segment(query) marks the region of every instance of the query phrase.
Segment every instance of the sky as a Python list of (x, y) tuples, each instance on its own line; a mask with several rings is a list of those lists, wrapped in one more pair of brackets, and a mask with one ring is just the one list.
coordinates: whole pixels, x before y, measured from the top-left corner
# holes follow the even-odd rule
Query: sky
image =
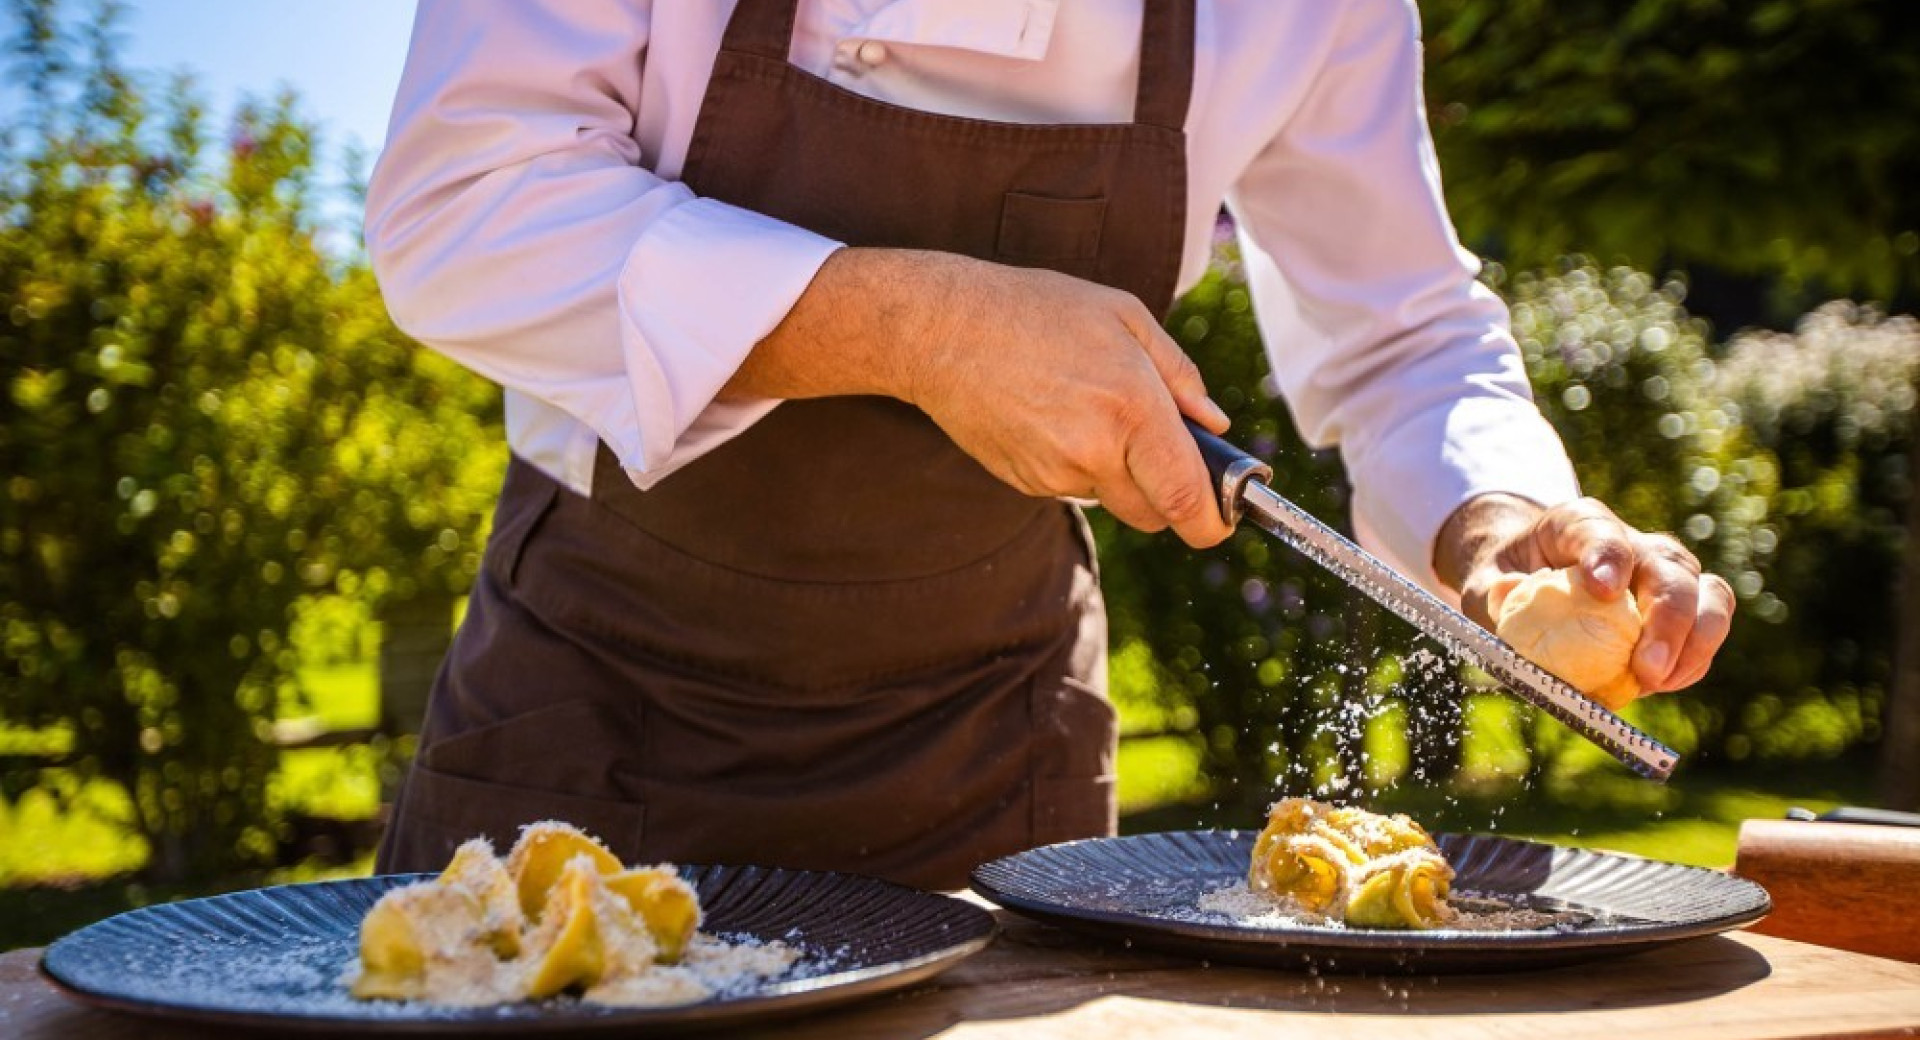
[(243, 94), (270, 96), (282, 85), (294, 87), (335, 146), (352, 136), (371, 152), (383, 141), (392, 97), (404, 61), (414, 6), (409, 0), (129, 0), (124, 59), (130, 68), (163, 71), (185, 68), (194, 71), (209, 99), (223, 112)]
[[(299, 93), (305, 114), (320, 123), (326, 181), (336, 181), (343, 144), (357, 140), (371, 158), (383, 142), (392, 97), (404, 61), (414, 6), (411, 0), (129, 0), (122, 35), (122, 62), (133, 71), (152, 75), (152, 84), (178, 69), (192, 70), (221, 127), (234, 104), (244, 96), (270, 97), (285, 85)], [(10, 84), (0, 91), (0, 118), (11, 118), (19, 103), (19, 90)], [(92, 8), (88, 0), (66, 0), (67, 13), (75, 16)], [(11, 13), (0, 13), (8, 37), (16, 30)]]

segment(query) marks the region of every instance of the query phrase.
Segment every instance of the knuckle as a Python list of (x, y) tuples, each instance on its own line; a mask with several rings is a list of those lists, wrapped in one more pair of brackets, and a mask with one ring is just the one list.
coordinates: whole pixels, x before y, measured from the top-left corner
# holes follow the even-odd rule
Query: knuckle
[(1112, 465), (1097, 446), (1084, 442), (1074, 446), (1061, 456), (1062, 464), (1054, 467), (1050, 484), (1056, 488), (1083, 488), (1089, 486), (1099, 487), (1104, 482), (1102, 478), (1112, 470)]
[(1590, 496), (1583, 496), (1569, 504), (1568, 508), (1577, 512), (1583, 516), (1618, 522), (1618, 518), (1611, 508), (1597, 498)]
[(1620, 565), (1630, 565), (1636, 562), (1637, 556), (1632, 546), (1622, 539), (1608, 536), (1607, 532), (1599, 531), (1599, 536), (1591, 545), (1590, 552), (1603, 561)]
[[(1562, 532), (1569, 534), (1578, 533), (1586, 537), (1596, 537), (1611, 542), (1622, 541), (1626, 530), (1612, 514), (1594, 500), (1583, 499), (1559, 508), (1553, 516)], [(1590, 503), (1593, 508), (1586, 507)]]
[(1047, 468), (1050, 482), (1056, 486), (1084, 487), (1096, 483), (1094, 478), (1112, 468), (1112, 450), (1104, 431), (1087, 431), (1075, 423), (1070, 431), (1054, 444), (1053, 457)]
[(1646, 582), (1650, 593), (1664, 603), (1686, 603), (1690, 608), (1700, 597), (1700, 584), (1693, 575), (1672, 567), (1651, 568)]
[(1151, 411), (1148, 401), (1139, 393), (1116, 392), (1106, 396), (1103, 402), (1103, 412), (1106, 420), (1120, 436), (1114, 443), (1122, 443), (1143, 428)]
[(1198, 365), (1182, 350), (1175, 346), (1170, 348), (1171, 362), (1177, 382), (1195, 389), (1204, 389), (1204, 380)]
[(1671, 534), (1662, 532), (1642, 536), (1641, 547), (1643, 553), (1655, 559), (1676, 565), (1695, 576), (1699, 575), (1701, 567), (1697, 558), (1687, 547)]
[(1176, 526), (1204, 518), (1207, 510), (1215, 508), (1208, 488), (1189, 482), (1177, 482), (1162, 488), (1157, 496), (1157, 505), (1162, 515)]
[(1131, 320), (1152, 325), (1157, 324), (1150, 310), (1137, 296), (1123, 290), (1109, 289), (1115, 308)]
[(1652, 609), (1647, 612), (1646, 627), (1654, 632), (1669, 637), (1687, 632), (1696, 626), (1698, 620), (1695, 602), (1690, 593), (1679, 591), (1658, 593), (1653, 599)]

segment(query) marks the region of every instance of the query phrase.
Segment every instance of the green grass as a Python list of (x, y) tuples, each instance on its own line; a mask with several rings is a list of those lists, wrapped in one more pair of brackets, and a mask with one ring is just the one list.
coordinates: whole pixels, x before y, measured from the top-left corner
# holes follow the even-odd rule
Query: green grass
[(1645, 784), (1616, 774), (1583, 778), (1587, 801), (1575, 804), (1564, 795), (1553, 801), (1540, 800), (1499, 830), (1561, 844), (1600, 848), (1709, 867), (1728, 867), (1735, 861), (1739, 825), (1746, 819), (1782, 819), (1789, 808), (1800, 807), (1818, 812), (1846, 804), (1873, 804), (1872, 773), (1865, 760), (1857, 758), (1787, 765), (1764, 771), (1680, 773), (1652, 799), (1625, 793), (1627, 788)]
[(11, 803), (0, 797), (0, 889), (37, 885), (68, 886), (136, 870), (146, 861), (147, 851), (144, 841), (129, 835), (123, 822), (132, 811), (125, 788), (107, 781), (80, 782), (61, 776), (53, 784), (28, 790)]
[[(146, 860), (147, 846), (123, 824), (132, 811), (125, 788), (106, 780), (79, 782), (60, 770), (49, 770), (44, 787), (28, 790), (11, 802), (0, 796), (0, 889), (31, 887), (66, 889), (138, 870)], [(280, 770), (270, 782), (269, 797), (279, 806), (298, 813), (344, 819), (366, 819), (379, 811), (378, 755), (366, 746), (297, 750), (283, 753)], [(379, 715), (377, 667), (371, 661), (308, 667), (299, 674), (306, 702), (296, 716), (282, 719), (330, 730), (373, 726)], [(36, 731), (0, 725), (0, 751), (64, 751), (71, 735), (61, 731)]]
[(312, 710), (312, 717), (328, 729), (336, 730), (372, 727), (378, 723), (380, 712), (378, 668), (375, 661), (311, 666), (300, 670), (299, 683)]

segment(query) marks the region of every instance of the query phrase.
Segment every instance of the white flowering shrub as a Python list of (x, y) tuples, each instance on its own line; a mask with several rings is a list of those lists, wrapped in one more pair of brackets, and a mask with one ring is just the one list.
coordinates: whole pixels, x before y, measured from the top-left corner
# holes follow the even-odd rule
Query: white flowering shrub
[(1555, 273), (1491, 278), (1510, 300), (1515, 328), (1543, 411), (1566, 438), (1584, 486), (1642, 529), (1672, 531), (1734, 587), (1741, 604), (1730, 644), (1699, 693), (1646, 704), (1654, 728), (1731, 758), (1830, 755), (1875, 736), (1894, 643), (1893, 592), (1910, 488), (1905, 453), (1913, 444), (1916, 375), (1920, 375), (1920, 323), (1840, 301), (1807, 314), (1794, 334), (1750, 331), (1716, 348), (1707, 328), (1684, 310), (1685, 286), (1629, 269), (1574, 263)]

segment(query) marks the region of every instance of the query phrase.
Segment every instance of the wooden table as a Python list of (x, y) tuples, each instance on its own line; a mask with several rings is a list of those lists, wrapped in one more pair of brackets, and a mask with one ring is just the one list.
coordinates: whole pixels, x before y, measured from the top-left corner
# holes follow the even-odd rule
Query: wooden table
[[(1381, 978), (1325, 976), (1215, 966), (1092, 943), (1077, 935), (1001, 913), (1003, 932), (993, 946), (923, 987), (798, 1020), (758, 1035), (817, 1040), (876, 1038), (1071, 1038), (1173, 1040), (1210, 1037), (1419, 1038), (1555, 1037), (1569, 1040), (1636, 1036), (1736, 1038), (1920, 1036), (1920, 966), (1746, 932), (1682, 943), (1633, 957), (1550, 971), (1484, 976)], [(37, 974), (38, 949), (0, 954), (0, 1037), (30, 1040), (65, 1038), (204, 1040), (211, 1031), (91, 1010), (65, 997)]]

